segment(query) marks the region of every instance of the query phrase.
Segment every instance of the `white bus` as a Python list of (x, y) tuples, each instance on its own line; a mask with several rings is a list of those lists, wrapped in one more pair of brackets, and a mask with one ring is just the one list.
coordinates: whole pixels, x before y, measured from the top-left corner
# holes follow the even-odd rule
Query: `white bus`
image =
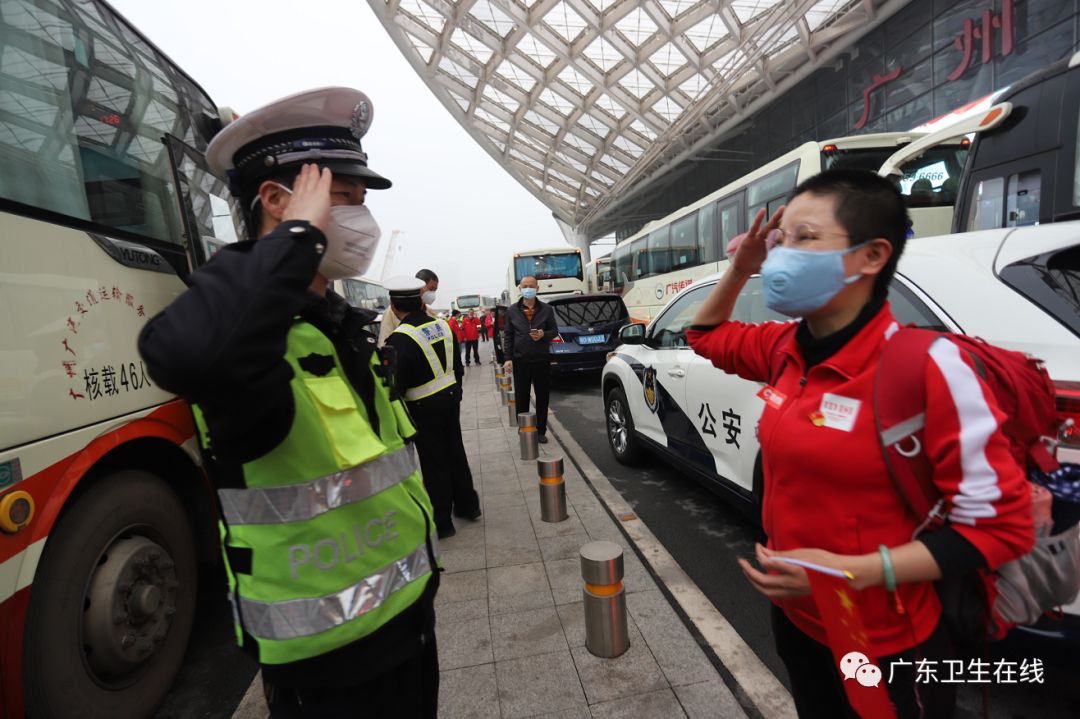
[[(911, 133), (882, 133), (806, 143), (698, 201), (644, 227), (641, 231), (620, 242), (612, 252), (613, 272), (612, 290), (621, 294), (633, 320), (649, 322), (670, 299), (697, 280), (720, 270), (726, 258), (726, 244), (732, 237), (745, 231), (758, 211), (764, 207), (770, 215), (781, 206), (797, 184), (823, 170), (840, 167), (875, 171), (900, 147), (920, 137)], [(922, 168), (933, 168), (932, 186), (955, 188), (963, 172), (968, 147), (957, 142), (932, 148), (915, 161), (916, 166), (905, 166), (901, 190), (909, 194), (918, 191), (926, 174)], [(954, 192), (929, 193), (912, 204), (913, 233), (920, 236), (948, 233), (951, 222), (951, 208), (956, 196)], [(942, 213), (938, 206), (945, 204), (950, 211)]]
[(183, 291), (188, 274), (238, 235), (224, 185), (208, 173), (202, 152), (222, 121), (218, 109), (202, 89), (106, 3), (95, 0), (24, 0), (4, 3), (0, 19), (0, 96), (0, 307), (0, 632), (0, 716), (150, 716), (182, 664), (195, 613), (197, 562), (217, 559), (216, 501), (205, 477), (190, 408), (150, 380), (135, 341), (144, 323)]
[(456, 297), (451, 303), (451, 308), (462, 312), (466, 312), (470, 310), (490, 310), (496, 305), (497, 301), (495, 297), (473, 294)]
[(390, 304), (388, 292), (379, 281), (363, 277), (358, 277), (334, 281), (334, 290), (346, 299), (350, 305), (378, 313), (386, 312)]
[(520, 298), (519, 284), (524, 277), (533, 276), (538, 281), (538, 296), (588, 291), (580, 249), (568, 247), (514, 253), (508, 266), (506, 290), (502, 298), (507, 304), (515, 302)]
[(611, 292), (613, 288), (612, 263), (612, 257), (609, 255), (589, 261), (586, 266), (587, 284), (587, 288), (589, 292)]

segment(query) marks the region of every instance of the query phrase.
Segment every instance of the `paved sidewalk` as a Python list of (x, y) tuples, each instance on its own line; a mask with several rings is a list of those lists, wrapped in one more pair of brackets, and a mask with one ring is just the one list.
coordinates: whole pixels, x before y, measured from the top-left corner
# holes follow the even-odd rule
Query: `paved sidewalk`
[[(521, 461), (517, 434), (496, 391), (492, 364), (468, 367), (461, 413), (463, 437), (484, 513), (477, 523), (455, 518), (456, 536), (439, 542), (445, 571), (436, 601), (437, 635), (441, 675), (439, 716), (448, 719), (469, 717), (503, 719), (530, 717), (669, 719), (675, 717), (743, 718), (747, 716), (605, 509), (567, 456), (564, 466), (569, 519), (557, 524), (541, 522), (536, 461)], [(616, 659), (599, 659), (586, 650), (578, 548), (591, 540), (612, 540), (623, 547), (631, 649)], [(233, 719), (267, 716), (257, 676)], [(566, 457), (556, 437), (549, 433), (549, 443), (540, 447), (542, 458)], [(480, 349), (487, 361), (491, 352), (489, 343)]]
[[(569, 518), (558, 524), (541, 522), (536, 461), (520, 461), (517, 432), (499, 401), (491, 365), (471, 367), (464, 383), (462, 426), (477, 489), (482, 498), (484, 517), (477, 523), (457, 520), (458, 535), (439, 543), (446, 571), (436, 602), (441, 675), (440, 717), (664, 717), (741, 717), (745, 714), (693, 637), (649, 575), (610, 516), (568, 458), (564, 463)], [(598, 538), (623, 545), (631, 647), (626, 654), (614, 659), (599, 659), (585, 649), (579, 547)], [(555, 437), (549, 433), (550, 443), (541, 446), (541, 458), (565, 456)]]

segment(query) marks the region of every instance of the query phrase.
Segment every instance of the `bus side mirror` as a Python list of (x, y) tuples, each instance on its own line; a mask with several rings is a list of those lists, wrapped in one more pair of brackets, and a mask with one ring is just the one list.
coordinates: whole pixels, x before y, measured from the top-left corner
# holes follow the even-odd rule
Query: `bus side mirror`
[(645, 325), (640, 323), (632, 323), (624, 326), (620, 329), (618, 334), (620, 342), (624, 344), (643, 344), (645, 337)]

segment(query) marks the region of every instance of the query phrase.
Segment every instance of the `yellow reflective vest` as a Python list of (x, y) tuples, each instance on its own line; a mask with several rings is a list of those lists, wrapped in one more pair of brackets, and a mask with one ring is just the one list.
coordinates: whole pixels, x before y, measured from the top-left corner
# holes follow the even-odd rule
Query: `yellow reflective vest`
[[(253, 637), (261, 664), (284, 664), (325, 654), (371, 634), (413, 604), (422, 595), (435, 567), (433, 510), (423, 485), (414, 448), (404, 442), (416, 432), (401, 401), (392, 398), (381, 380), (376, 378), (373, 405), (378, 416), (378, 433), (374, 429), (365, 404), (348, 381), (332, 341), (310, 323), (297, 319), (289, 331), (285, 358), (294, 370), (290, 386), (295, 407), (293, 422), (286, 438), (267, 454), (241, 465), (243, 487), (218, 489), (222, 515), (220, 528), (239, 641)], [(321, 377), (304, 370), (298, 360), (312, 354), (333, 357), (333, 367)], [(212, 454), (212, 441), (199, 407), (193, 407), (203, 446)], [(378, 366), (378, 354), (371, 354), (370, 371)]]
[[(402, 323), (392, 333), (406, 335), (419, 346), (433, 373), (433, 378), (424, 384), (403, 390), (406, 401), (416, 401), (436, 394), (455, 385), (456, 381), (454, 370), (454, 335), (448, 323), (441, 319), (436, 318), (419, 326)], [(439, 360), (435, 347), (439, 342), (443, 345), (445, 362)]]

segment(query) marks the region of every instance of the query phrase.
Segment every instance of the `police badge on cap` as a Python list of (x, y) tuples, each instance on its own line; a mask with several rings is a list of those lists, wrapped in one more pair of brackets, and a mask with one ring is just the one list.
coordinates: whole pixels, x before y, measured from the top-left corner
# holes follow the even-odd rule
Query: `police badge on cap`
[(373, 104), (364, 93), (351, 88), (329, 87), (299, 93), (276, 101), (242, 116), (222, 129), (213, 139), (207, 149), (206, 157), (212, 173), (228, 182), (232, 191), (239, 194), (280, 171), (314, 162), (336, 174), (361, 177), (369, 190), (388, 189), (391, 181), (368, 168), (368, 155), (362, 149), (361, 140), (370, 128), (373, 118)]

